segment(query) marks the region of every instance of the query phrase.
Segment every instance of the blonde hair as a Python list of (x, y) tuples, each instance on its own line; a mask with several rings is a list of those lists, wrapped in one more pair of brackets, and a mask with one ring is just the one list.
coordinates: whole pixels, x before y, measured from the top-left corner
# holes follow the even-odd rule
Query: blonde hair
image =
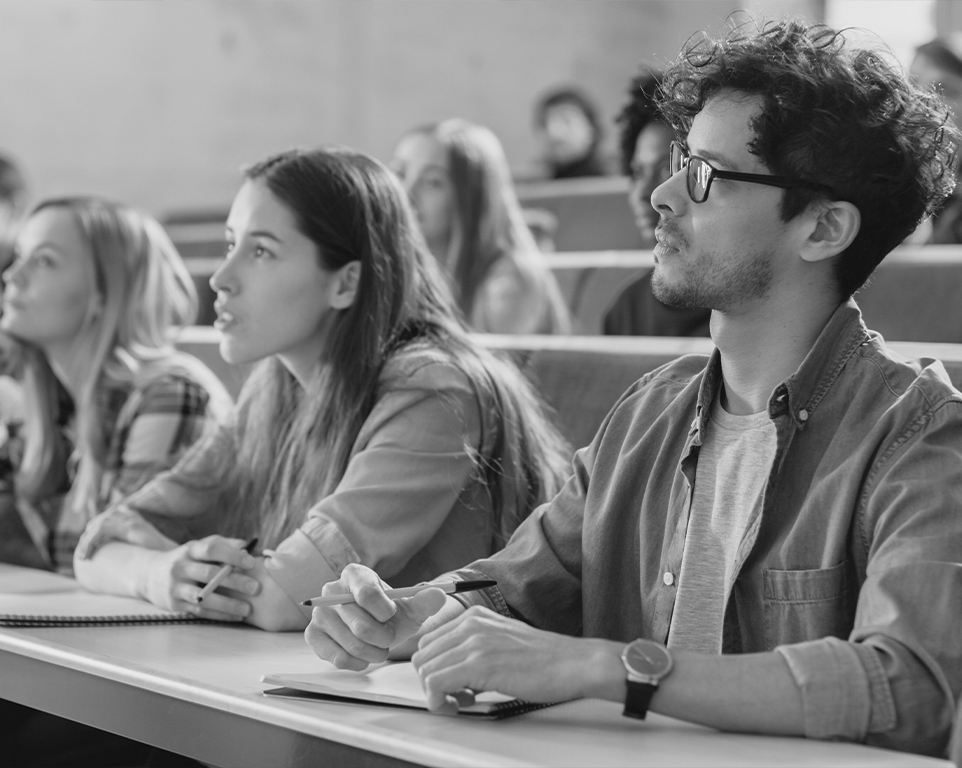
[[(450, 180), (454, 191), (455, 212), (450, 243), (445, 265), (452, 278), (455, 297), (466, 318), (472, 318), (479, 290), (497, 263), (504, 258), (513, 261), (520, 271), (534, 274), (547, 271), (539, 248), (527, 225), (512, 182), (509, 165), (500, 142), (490, 129), (459, 118), (451, 118), (441, 122), (413, 130), (409, 135), (423, 135), (435, 139), (447, 154)], [(569, 325), (567, 311), (559, 294), (551, 303), (552, 327), (559, 332), (567, 332)]]
[[(111, 425), (103, 423), (99, 399), (104, 387), (141, 386), (176, 368), (203, 382), (214, 378), (198, 361), (172, 348), (173, 327), (192, 323), (197, 313), (197, 294), (190, 274), (163, 228), (152, 218), (123, 205), (93, 197), (73, 197), (41, 201), (28, 216), (54, 207), (71, 213), (93, 256), (89, 266), (98, 301), (90, 303), (75, 356), (80, 384), (75, 394), (75, 454), (78, 458), (77, 474), (70, 492), (70, 508), (87, 515), (97, 511)], [(27, 498), (41, 499), (65, 487), (66, 459), (58, 433), (64, 417), (65, 394), (41, 349), (27, 347), (24, 368), (26, 424), (25, 449), (17, 485)]]

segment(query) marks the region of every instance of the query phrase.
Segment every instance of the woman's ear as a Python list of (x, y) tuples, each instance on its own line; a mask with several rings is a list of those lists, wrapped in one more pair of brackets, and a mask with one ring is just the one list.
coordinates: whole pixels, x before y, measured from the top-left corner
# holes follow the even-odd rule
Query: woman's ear
[(356, 296), (359, 283), (361, 267), (360, 261), (354, 260), (344, 265), (333, 274), (332, 291), (330, 303), (333, 309), (346, 309), (353, 305)]
[(811, 230), (803, 246), (801, 254), (802, 259), (809, 262), (817, 262), (837, 255), (845, 250), (855, 238), (860, 228), (861, 218), (858, 208), (847, 201), (830, 201), (815, 209)]

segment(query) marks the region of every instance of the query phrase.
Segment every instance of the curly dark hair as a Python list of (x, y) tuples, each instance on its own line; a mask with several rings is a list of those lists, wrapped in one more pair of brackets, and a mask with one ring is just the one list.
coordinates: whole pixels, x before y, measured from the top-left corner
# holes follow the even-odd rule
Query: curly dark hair
[(657, 92), (662, 79), (661, 71), (645, 68), (632, 79), (628, 89), (629, 100), (624, 106), (614, 121), (620, 126), (619, 145), (621, 166), (624, 174), (630, 176), (632, 172), (631, 167), (638, 137), (650, 123), (663, 120), (656, 102)]
[[(668, 123), (681, 135), (686, 135), (694, 118), (714, 95), (725, 88), (762, 97), (763, 107), (751, 124), (755, 137), (748, 147), (774, 174), (817, 182), (829, 186), (832, 198), (853, 203), (862, 215), (858, 236), (836, 262), (835, 273), (843, 298), (849, 297), (863, 285), (883, 257), (910, 234), (926, 216), (931, 215), (955, 187), (960, 135), (942, 98), (912, 84), (875, 51), (851, 47), (840, 32), (823, 25), (789, 20), (767, 23), (760, 29), (741, 24), (719, 40), (697, 35), (686, 44), (680, 56), (665, 73), (658, 104)], [(807, 189), (788, 189), (780, 206), (783, 221), (793, 218), (826, 193)]]

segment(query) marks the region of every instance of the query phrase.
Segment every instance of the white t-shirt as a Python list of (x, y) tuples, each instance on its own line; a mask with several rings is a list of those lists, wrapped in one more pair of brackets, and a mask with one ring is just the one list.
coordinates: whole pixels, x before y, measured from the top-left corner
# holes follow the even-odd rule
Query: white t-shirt
[(751, 525), (757, 525), (765, 488), (776, 450), (776, 429), (766, 411), (744, 416), (736, 416), (725, 412), (716, 396), (698, 458), (688, 526), (667, 647), (717, 654), (721, 652), (724, 614), (738, 568), (748, 553), (738, 551)]

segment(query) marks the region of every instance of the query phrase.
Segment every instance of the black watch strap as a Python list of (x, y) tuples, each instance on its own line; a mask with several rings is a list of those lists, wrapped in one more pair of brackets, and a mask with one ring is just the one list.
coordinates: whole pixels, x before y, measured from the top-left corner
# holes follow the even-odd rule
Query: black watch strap
[(626, 682), (627, 690), (623, 715), (639, 719), (645, 719), (653, 695), (658, 686), (654, 684), (633, 681), (629, 679)]

